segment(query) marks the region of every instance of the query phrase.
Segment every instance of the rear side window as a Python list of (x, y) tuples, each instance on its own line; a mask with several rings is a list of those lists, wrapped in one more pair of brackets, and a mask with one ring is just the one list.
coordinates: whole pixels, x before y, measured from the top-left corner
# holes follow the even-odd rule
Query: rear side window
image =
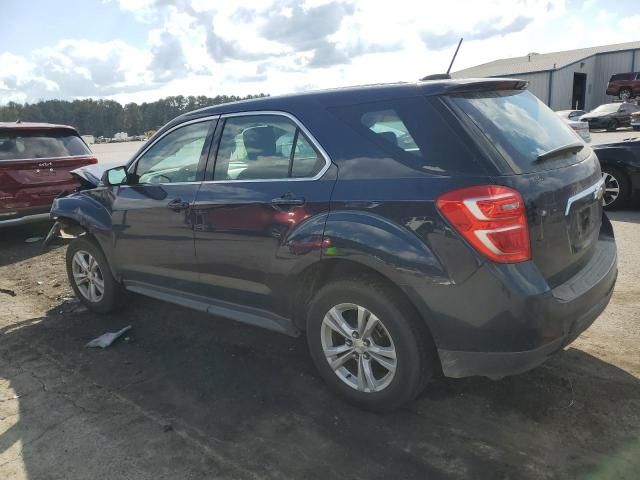
[(375, 144), (382, 153), (410, 168), (434, 175), (446, 175), (454, 173), (472, 175), (486, 173), (482, 162), (467, 146), (467, 142), (454, 130), (455, 120), (451, 117), (446, 120), (443, 106), (433, 104), (439, 100), (417, 97), (396, 99), (389, 101), (368, 103), (335, 108), (332, 112), (362, 134), (371, 144)]
[(537, 157), (545, 152), (580, 141), (576, 135), (565, 122), (560, 119), (555, 113), (528, 91), (511, 91), (480, 92), (450, 97), (455, 104), (477, 125), (487, 138), (510, 164), (515, 173), (527, 173), (547, 170), (573, 164), (583, 159), (589, 148), (583, 149), (581, 154), (569, 153), (557, 157), (552, 160), (538, 161)]
[(265, 180), (313, 177), (319, 173), (325, 164), (324, 159), (292, 120), (282, 115), (247, 115), (228, 118), (225, 122), (216, 159), (214, 180)]
[(88, 147), (76, 133), (68, 130), (60, 129), (59, 130), (25, 131), (16, 130), (0, 131), (0, 161), (7, 160), (50, 158), (85, 155), (90, 154)]

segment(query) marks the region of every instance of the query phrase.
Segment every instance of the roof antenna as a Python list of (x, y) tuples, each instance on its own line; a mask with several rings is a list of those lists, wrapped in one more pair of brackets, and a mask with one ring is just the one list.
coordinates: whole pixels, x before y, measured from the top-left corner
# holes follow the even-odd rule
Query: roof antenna
[(442, 74), (434, 74), (426, 76), (420, 79), (421, 81), (430, 80), (434, 80), (449, 79), (451, 78), (450, 73), (451, 69), (456, 58), (462, 42), (463, 38), (461, 37), (458, 44), (446, 73)]
[(446, 73), (449, 77), (450, 79), (450, 75), (449, 75), (454, 62), (456, 58), (462, 42), (463, 41), (463, 37), (461, 37), (458, 44), (454, 54), (451, 61), (448, 69)]

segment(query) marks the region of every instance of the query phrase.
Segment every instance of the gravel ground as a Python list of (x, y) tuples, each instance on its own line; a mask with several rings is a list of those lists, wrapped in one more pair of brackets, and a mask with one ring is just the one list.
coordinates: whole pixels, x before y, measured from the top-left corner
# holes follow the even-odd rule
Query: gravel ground
[(100, 163), (111, 166), (116, 166), (125, 164), (146, 142), (134, 141), (132, 142), (124, 142), (104, 144), (94, 144), (90, 145), (91, 150), (95, 153)]
[[(25, 244), (25, 238), (46, 233), (47, 225), (1, 232), (0, 247), (0, 479), (167, 478), (372, 479), (479, 478), (545, 479), (550, 478), (637, 479), (640, 468), (640, 279), (640, 211), (612, 213), (619, 249), (620, 275), (611, 304), (593, 326), (569, 348), (532, 372), (498, 381), (481, 378), (437, 379), (408, 409), (382, 416), (358, 410), (333, 397), (316, 374), (302, 338), (294, 339), (134, 295), (124, 311), (103, 317), (82, 310), (72, 300), (64, 269), (64, 244), (43, 253), (37, 244)], [(94, 336), (132, 324), (129, 337), (104, 350), (83, 348)]]

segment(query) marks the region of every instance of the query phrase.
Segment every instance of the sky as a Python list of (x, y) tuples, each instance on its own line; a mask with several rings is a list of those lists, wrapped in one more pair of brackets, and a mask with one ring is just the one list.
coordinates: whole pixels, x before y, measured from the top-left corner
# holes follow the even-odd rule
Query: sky
[(63, 0), (0, 0), (0, 105), (9, 101), (30, 102), (47, 99), (110, 98), (122, 103), (151, 101), (170, 95), (243, 95), (261, 93), (278, 94), (359, 84), (416, 80), (425, 75), (445, 72), (459, 37), (465, 37), (453, 71), (502, 58), (640, 40), (640, 0), (359, 0)]

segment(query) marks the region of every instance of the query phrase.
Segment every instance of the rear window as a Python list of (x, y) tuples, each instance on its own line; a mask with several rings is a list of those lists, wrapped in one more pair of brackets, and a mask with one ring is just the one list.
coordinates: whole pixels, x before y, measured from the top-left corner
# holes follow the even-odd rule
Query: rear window
[(430, 98), (416, 97), (346, 106), (332, 109), (335, 114), (364, 136), (370, 145), (375, 146), (380, 153), (412, 169), (435, 175), (462, 174), (472, 175), (486, 173), (482, 160), (467, 147), (468, 143), (461, 138), (452, 126), (457, 124), (451, 114), (447, 120), (443, 104), (437, 105)]
[(68, 130), (60, 129), (61, 130), (31, 131), (26, 130), (24, 131), (15, 130), (5, 131), (0, 131), (0, 161), (7, 160), (33, 159), (62, 157), (84, 155), (90, 154), (88, 147), (76, 133)]
[(449, 97), (479, 128), (510, 165), (515, 173), (527, 173), (552, 169), (576, 163), (581, 160), (588, 151), (586, 147), (580, 154), (568, 153), (543, 161), (538, 161), (537, 157), (541, 154), (579, 141), (578, 137), (562, 119), (528, 91), (510, 91), (481, 92)]

